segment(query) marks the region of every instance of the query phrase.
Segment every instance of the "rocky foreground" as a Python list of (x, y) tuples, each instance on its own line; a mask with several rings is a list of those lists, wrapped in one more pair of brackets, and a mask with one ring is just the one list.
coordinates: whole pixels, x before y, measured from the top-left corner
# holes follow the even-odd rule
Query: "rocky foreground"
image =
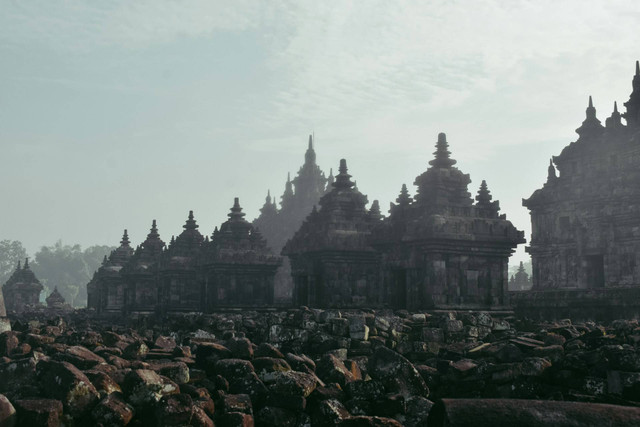
[(640, 328), (637, 322), (618, 320), (606, 326), (590, 323), (572, 324), (569, 320), (546, 324), (534, 324), (484, 313), (425, 313), (319, 310), (303, 308), (288, 311), (227, 313), (202, 316), (184, 315), (155, 323), (151, 317), (128, 322), (91, 320), (82, 312), (47, 320), (13, 321), (13, 330), (0, 335), (0, 427), (17, 425), (184, 426), (328, 426), (425, 426), (434, 401), (450, 398), (501, 398), (610, 403), (629, 407), (640, 406)]

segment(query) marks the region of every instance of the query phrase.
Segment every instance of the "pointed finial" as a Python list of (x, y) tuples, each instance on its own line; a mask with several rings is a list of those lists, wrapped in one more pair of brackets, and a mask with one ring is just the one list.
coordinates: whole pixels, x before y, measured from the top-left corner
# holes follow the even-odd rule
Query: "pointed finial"
[(29, 259), (30, 258), (26, 257), (23, 269), (25, 269), (23, 270), (29, 269)]
[(382, 217), (378, 200), (374, 200), (372, 203), (371, 207), (368, 212), (371, 218), (375, 220), (379, 220)]
[(482, 180), (481, 184), (476, 197), (475, 198), (477, 202), (477, 205), (484, 206), (489, 206), (491, 203), (492, 197), (489, 190), (487, 185), (486, 180)]
[(198, 228), (199, 226), (196, 222), (194, 218), (193, 210), (190, 210), (189, 213), (188, 218), (184, 226), (182, 227), (186, 230), (194, 230)]
[(636, 76), (640, 76), (640, 61), (637, 60), (636, 63), (636, 69), (635, 74)]
[(267, 204), (270, 204), (271, 203), (271, 199), (270, 190), (268, 190), (267, 196), (265, 200)]
[(406, 184), (402, 184), (401, 190), (399, 195), (397, 199), (396, 198), (396, 203), (398, 203), (398, 206), (406, 206), (412, 203), (413, 199), (412, 198), (409, 194)]
[(290, 176), (290, 172), (288, 172), (287, 179), (287, 183), (290, 183), (291, 181)]
[(614, 101), (614, 113), (618, 113), (617, 101)]
[(245, 215), (246, 214), (242, 212), (242, 209), (239, 203), (239, 198), (235, 196), (234, 200), (234, 204), (232, 208), (229, 210), (231, 211), (228, 215), (230, 221), (241, 221)]
[(341, 189), (351, 189), (354, 184), (350, 181), (351, 175), (348, 174), (348, 171), (346, 159), (341, 159), (339, 167), (339, 174), (336, 176), (335, 181), (332, 185), (334, 188)]
[(448, 151), (448, 144), (445, 133), (439, 133), (437, 142), (436, 146), (437, 150), (433, 153), (435, 156), (434, 160), (430, 161), (429, 164), (435, 167), (442, 168), (448, 168), (452, 166), (458, 162), (450, 158), (450, 151)]
[(305, 154), (305, 164), (315, 164), (316, 160), (316, 156), (315, 152), (313, 148), (313, 135), (309, 135), (308, 148)]
[(125, 229), (124, 230), (121, 242), (120, 242), (122, 247), (129, 247), (130, 241), (128, 235), (128, 231), (129, 230)]
[(152, 226), (151, 231), (153, 231), (157, 232), (157, 224), (156, 219), (153, 219), (152, 222)]
[(102, 265), (106, 265), (108, 261), (107, 255), (105, 254), (102, 261)]
[(347, 166), (346, 159), (341, 159), (340, 162), (339, 169), (339, 173), (342, 174), (347, 173), (348, 169)]
[(590, 94), (589, 99), (589, 103), (588, 107), (591, 108), (593, 108), (593, 104), (592, 97)]

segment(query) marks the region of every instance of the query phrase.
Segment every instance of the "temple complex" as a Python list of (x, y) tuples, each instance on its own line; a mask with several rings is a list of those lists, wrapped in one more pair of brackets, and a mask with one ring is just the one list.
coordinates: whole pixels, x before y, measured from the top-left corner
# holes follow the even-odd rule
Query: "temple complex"
[(471, 179), (455, 167), (456, 161), (451, 159), (445, 134), (440, 133), (436, 147), (435, 159), (430, 162), (431, 167), (416, 178), (417, 194), (413, 200), (404, 184), (396, 204), (392, 204), (389, 217), (383, 219), (376, 201), (368, 212), (365, 207), (367, 200), (355, 187), (347, 173), (346, 163), (343, 159), (332, 190), (320, 200), (320, 209), (312, 212), (295, 235), (284, 247), (283, 253), (291, 259), (295, 287), (294, 302), (320, 307), (369, 306), (381, 305), (407, 309), (460, 307), (479, 308), (507, 307), (508, 303), (508, 259), (517, 245), (524, 242), (523, 232), (516, 229), (505, 215), (499, 215), (499, 203), (493, 199), (484, 180), (474, 201), (466, 189)]
[(187, 311), (211, 311), (218, 308), (267, 306), (273, 304), (275, 272), (281, 263), (281, 258), (273, 254), (262, 235), (247, 221), (236, 197), (228, 220), (215, 230), (210, 240), (200, 233), (192, 211), (190, 211), (181, 234), (171, 240), (168, 246), (162, 241), (155, 219), (145, 241), (133, 251), (131, 247), (126, 229), (119, 248), (115, 249), (103, 263), (87, 286), (89, 307), (100, 313), (151, 312), (161, 313)]
[[(527, 251), (533, 256), (533, 289), (586, 288), (597, 288), (640, 285), (640, 163), (640, 69), (637, 62), (629, 101), (624, 104), (627, 110), (625, 114), (619, 114), (616, 103), (612, 113), (603, 126), (597, 116), (590, 96), (584, 122), (576, 131), (579, 139), (566, 146), (558, 156), (554, 156), (549, 164), (547, 181), (541, 189), (535, 191), (523, 204), (531, 211), (532, 237)], [(623, 116), (627, 121), (626, 127), (621, 120)]]
[[(334, 180), (332, 172), (327, 178), (317, 164), (313, 136), (309, 134), (308, 147), (305, 153), (305, 159), (297, 174), (293, 179), (288, 174), (284, 192), (281, 197), (280, 208), (278, 209), (275, 197), (268, 191), (265, 203), (260, 210), (260, 215), (253, 221), (253, 225), (260, 230), (266, 239), (268, 246), (276, 253), (280, 253), (285, 244), (300, 227), (305, 218), (309, 215), (324, 194), (329, 191)], [(290, 263), (286, 257), (276, 275), (275, 293), (278, 300), (290, 300), (293, 288)]]
[(372, 244), (382, 255), (382, 271), (386, 297), (395, 307), (412, 309), (423, 308), (469, 307), (474, 308), (503, 307), (508, 304), (508, 259), (518, 244), (525, 242), (523, 232), (516, 229), (505, 215), (499, 214), (499, 203), (493, 199), (484, 180), (474, 201), (467, 189), (471, 177), (455, 167), (456, 161), (451, 158), (445, 133), (439, 133), (436, 147), (435, 158), (430, 161), (430, 168), (415, 179), (417, 190), (415, 197), (411, 198), (404, 184), (396, 204), (391, 204), (390, 215), (373, 230)]
[(20, 313), (29, 309), (40, 305), (40, 294), (44, 288), (33, 272), (30, 268), (27, 257), (23, 267), (18, 263), (17, 268), (4, 285), (2, 291), (7, 312), (11, 312)]
[(366, 208), (367, 197), (356, 189), (347, 172), (346, 160), (342, 159), (332, 190), (319, 200), (320, 210), (314, 209), (291, 240), (287, 242), (282, 252), (290, 258), (292, 275), (294, 280), (294, 299), (295, 303), (317, 307), (343, 307), (374, 306), (383, 303), (379, 273), (379, 255), (369, 244), (371, 229), (380, 220), (379, 211), (370, 213)]

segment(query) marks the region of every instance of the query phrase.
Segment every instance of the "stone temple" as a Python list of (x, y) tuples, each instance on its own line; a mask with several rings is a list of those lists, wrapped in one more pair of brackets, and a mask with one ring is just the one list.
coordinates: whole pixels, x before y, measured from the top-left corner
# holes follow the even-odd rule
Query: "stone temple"
[(591, 316), (603, 318), (611, 316), (637, 317), (640, 312), (640, 186), (640, 65), (637, 61), (632, 84), (632, 92), (625, 106), (627, 111), (621, 115), (616, 104), (603, 126), (597, 115), (590, 96), (584, 122), (576, 130), (579, 138), (565, 147), (558, 156), (553, 156), (549, 166), (546, 183), (527, 199), (523, 199), (523, 205), (531, 211), (532, 235), (530, 245), (526, 249), (532, 256), (533, 292), (518, 296), (517, 308), (533, 316)]
[(161, 239), (155, 219), (145, 241), (133, 251), (126, 230), (119, 247), (107, 257), (88, 285), (88, 305), (99, 313), (146, 312), (160, 313), (197, 311), (206, 312), (221, 308), (262, 307), (273, 305), (275, 272), (281, 263), (281, 258), (273, 253), (260, 233), (247, 221), (236, 197), (227, 221), (214, 231), (210, 239), (202, 235), (191, 211), (181, 233), (167, 245)]
[[(640, 102), (640, 70), (637, 63), (636, 74), (633, 79), (633, 91), (625, 104), (626, 114), (619, 114), (616, 104), (604, 127), (596, 117), (596, 112), (590, 96), (585, 120), (577, 130), (578, 139), (566, 146), (558, 156), (554, 156), (549, 166), (547, 182), (522, 203), (531, 211), (532, 239), (527, 251), (532, 255), (534, 289), (581, 288), (597, 288), (636, 285), (640, 283)], [(626, 118), (627, 126), (622, 124), (621, 117)]]
[(11, 312), (20, 313), (36, 307), (40, 305), (40, 295), (44, 288), (29, 266), (27, 258), (22, 268), (19, 262), (16, 269), (4, 285), (2, 291), (7, 312)]
[(484, 180), (474, 201), (467, 189), (471, 178), (455, 167), (456, 161), (451, 158), (445, 134), (438, 135), (435, 156), (428, 170), (416, 178), (417, 194), (413, 201), (404, 185), (396, 205), (392, 204), (389, 217), (382, 220), (377, 202), (367, 211), (365, 207), (368, 199), (353, 187), (343, 159), (332, 190), (320, 200), (320, 209), (313, 212), (283, 250), (283, 254), (290, 257), (295, 285), (295, 303), (324, 307), (367, 306), (389, 306), (408, 309), (458, 307), (504, 307), (508, 305), (508, 258), (519, 243), (524, 243), (523, 232), (516, 229), (499, 211), (499, 204), (492, 198)]

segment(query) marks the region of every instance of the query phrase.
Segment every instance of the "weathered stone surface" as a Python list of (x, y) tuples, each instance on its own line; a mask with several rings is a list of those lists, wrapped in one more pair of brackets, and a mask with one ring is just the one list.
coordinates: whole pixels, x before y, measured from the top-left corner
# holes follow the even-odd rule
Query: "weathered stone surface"
[(13, 427), (17, 425), (17, 416), (15, 408), (7, 398), (5, 395), (0, 394), (0, 427)]
[(287, 396), (300, 396), (306, 398), (313, 392), (317, 384), (317, 378), (313, 375), (305, 373), (292, 371), (291, 371), (277, 373), (274, 381), (270, 388), (270, 390), (280, 395)]
[(428, 398), (429, 390), (426, 384), (416, 369), (407, 359), (391, 350), (384, 347), (378, 347), (370, 359), (369, 368), (369, 374), (375, 379), (381, 381), (384, 385), (387, 392), (395, 392), (400, 393), (406, 396), (416, 395)]
[(230, 394), (226, 395), (222, 398), (222, 402), (221, 408), (224, 413), (242, 413), (252, 415), (253, 411), (252, 403), (249, 395), (243, 394)]
[(113, 393), (103, 398), (93, 409), (91, 413), (93, 419), (97, 425), (110, 426), (125, 426), (130, 423), (134, 415), (134, 411), (132, 407), (126, 403), (119, 393)]
[(175, 394), (179, 392), (177, 386), (167, 379), (165, 379), (153, 371), (145, 369), (136, 369), (128, 372), (125, 377), (122, 387), (123, 391), (128, 402), (135, 407), (142, 407), (152, 405), (161, 399), (165, 395)]
[(61, 420), (63, 412), (63, 405), (61, 401), (49, 399), (27, 399), (14, 402), (18, 416), (18, 425), (31, 426), (57, 427), (61, 425)]
[(268, 383), (273, 382), (279, 372), (291, 371), (291, 367), (284, 359), (268, 357), (260, 357), (254, 359), (252, 363), (258, 376), (263, 382)]
[(187, 394), (175, 394), (173, 395), (163, 396), (157, 404), (155, 413), (158, 426), (164, 426), (189, 425), (194, 415), (195, 410), (192, 398)]
[(321, 380), (327, 383), (337, 383), (344, 387), (347, 383), (355, 380), (353, 375), (346, 367), (344, 363), (335, 356), (331, 354), (324, 354), (318, 362), (316, 369), (316, 373)]
[(83, 372), (89, 379), (101, 396), (104, 397), (116, 392), (122, 392), (121, 387), (115, 382), (111, 376), (104, 372), (96, 370), (88, 370)]
[(90, 369), (99, 364), (106, 363), (104, 359), (82, 346), (70, 346), (62, 353), (58, 353), (56, 356), (63, 360), (72, 364), (80, 369)]
[(68, 362), (46, 361), (40, 361), (37, 366), (37, 370), (38, 380), (44, 396), (62, 401), (66, 412), (73, 416), (82, 416), (96, 404), (100, 396), (98, 392), (86, 375)]

